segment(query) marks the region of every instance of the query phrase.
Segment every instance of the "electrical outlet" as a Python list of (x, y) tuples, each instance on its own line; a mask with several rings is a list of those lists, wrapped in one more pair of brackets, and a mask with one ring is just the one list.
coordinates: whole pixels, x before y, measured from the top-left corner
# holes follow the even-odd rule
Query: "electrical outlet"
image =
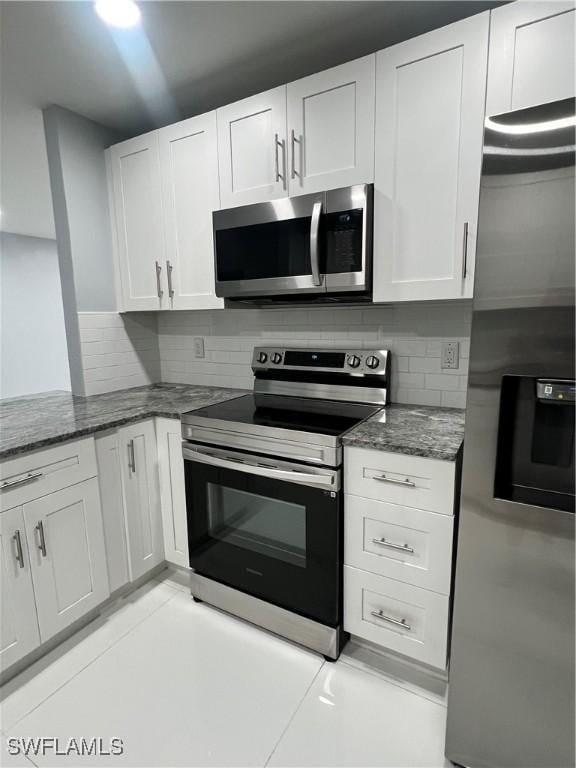
[(204, 339), (201, 337), (196, 337), (193, 342), (194, 346), (194, 357), (198, 359), (199, 358), (204, 358), (205, 354)]
[(441, 369), (457, 369), (459, 366), (459, 342), (443, 342), (441, 352)]

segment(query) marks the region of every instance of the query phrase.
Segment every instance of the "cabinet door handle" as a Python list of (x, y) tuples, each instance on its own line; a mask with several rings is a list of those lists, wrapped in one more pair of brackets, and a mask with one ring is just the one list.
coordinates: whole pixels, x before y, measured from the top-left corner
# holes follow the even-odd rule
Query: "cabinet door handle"
[(386, 476), (385, 473), (381, 475), (374, 475), (373, 479), (378, 481), (410, 487), (416, 487), (416, 484), (408, 478), (402, 479), (391, 478)]
[(21, 535), (20, 530), (16, 530), (12, 538), (15, 543), (16, 551), (16, 560), (20, 568), (22, 569), (25, 567), (21, 539)]
[[(285, 181), (285, 144), (284, 140), (280, 141), (277, 132), (274, 136), (275, 169), (275, 178), (276, 182), (281, 180), (284, 187)], [(282, 173), (280, 173), (280, 166), (278, 152), (280, 147), (282, 151)]]
[(4, 481), (0, 487), (0, 491), (1, 490), (20, 485), (30, 482), (43, 476), (43, 472), (38, 472), (34, 473), (28, 473), (25, 477), (19, 478), (15, 480), (8, 481)]
[(161, 287), (161, 271), (162, 267), (157, 260), (155, 263), (156, 274), (157, 290), (157, 294), (160, 299), (163, 295), (163, 291)]
[(467, 274), (467, 267), (468, 245), (469, 223), (465, 221), (463, 228), (462, 259), (463, 257), (463, 279), (465, 279)]
[(388, 616), (380, 610), (376, 611), (371, 611), (371, 615), (378, 619), (400, 627), (408, 631), (412, 631), (412, 627), (408, 624), (404, 618), (400, 619)]
[(136, 473), (136, 466), (135, 455), (134, 440), (130, 440), (127, 445), (128, 453), (128, 465), (129, 469), (133, 474)]
[(43, 557), (46, 557), (47, 555), (46, 543), (44, 530), (42, 521), (39, 521), (35, 528), (39, 535), (39, 542), (38, 547), (41, 552)]
[(400, 544), (389, 541), (384, 538), (373, 538), (372, 541), (375, 544), (391, 549), (408, 553), (414, 553), (414, 549), (407, 544)]
[(295, 147), (296, 143), (300, 143), (301, 141), (300, 139), (296, 138), (294, 129), (291, 129), (291, 178), (294, 179), (300, 173), (296, 170), (295, 151)]
[(168, 287), (168, 292), (169, 298), (173, 298), (175, 292), (174, 291), (172, 281), (172, 276), (173, 268), (170, 261), (168, 259), (166, 262), (167, 275)]

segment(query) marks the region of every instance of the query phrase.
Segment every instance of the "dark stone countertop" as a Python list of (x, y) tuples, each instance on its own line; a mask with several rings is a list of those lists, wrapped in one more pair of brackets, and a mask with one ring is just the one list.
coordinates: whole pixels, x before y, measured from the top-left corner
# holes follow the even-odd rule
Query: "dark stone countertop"
[(411, 455), (447, 461), (456, 461), (464, 436), (465, 411), (458, 409), (411, 405), (391, 404), (344, 435), (343, 440), (344, 445)]
[(57, 443), (63, 442), (150, 417), (179, 418), (182, 413), (246, 394), (245, 390), (204, 386), (169, 384), (157, 384), (84, 397), (77, 397), (68, 392), (59, 391), (8, 399), (0, 400), (0, 459), (9, 457)]

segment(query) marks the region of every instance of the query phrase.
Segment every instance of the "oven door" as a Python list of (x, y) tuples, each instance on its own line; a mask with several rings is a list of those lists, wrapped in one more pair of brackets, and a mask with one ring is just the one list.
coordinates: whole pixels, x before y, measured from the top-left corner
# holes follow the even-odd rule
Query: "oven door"
[(215, 286), (217, 297), (252, 297), (298, 293), (322, 294), (326, 291), (325, 281), (320, 264), (320, 222), (325, 200), (325, 193), (318, 193), (217, 211), (213, 213), (216, 282)]
[(332, 470), (184, 443), (184, 457), (190, 564), (197, 573), (332, 627), (341, 622), (342, 584), (342, 495), (340, 491), (340, 470)]

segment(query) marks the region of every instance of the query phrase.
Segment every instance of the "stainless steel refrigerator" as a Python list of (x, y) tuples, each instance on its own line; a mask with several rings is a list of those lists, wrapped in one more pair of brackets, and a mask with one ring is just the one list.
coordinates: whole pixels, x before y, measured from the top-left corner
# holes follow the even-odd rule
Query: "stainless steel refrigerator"
[(446, 755), (452, 762), (472, 768), (540, 768), (574, 766), (575, 691), (574, 578), (574, 272), (575, 254), (574, 99), (488, 118), (486, 122), (481, 189), (460, 515), (457, 546), (447, 725)]

